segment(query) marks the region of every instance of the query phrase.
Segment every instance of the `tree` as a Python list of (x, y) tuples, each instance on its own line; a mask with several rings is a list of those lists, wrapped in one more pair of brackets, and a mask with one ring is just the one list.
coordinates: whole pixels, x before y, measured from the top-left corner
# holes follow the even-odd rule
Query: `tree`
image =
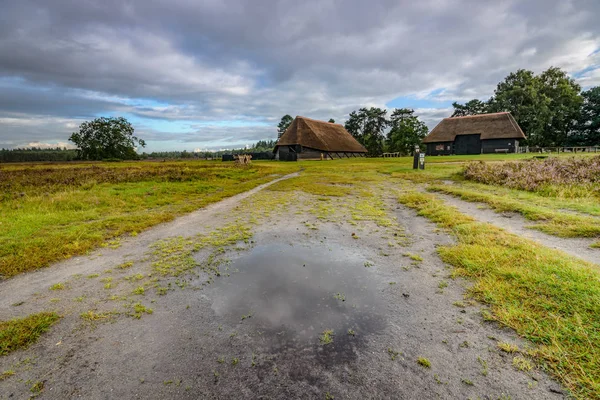
[(497, 86), (494, 96), (490, 102), (490, 108), (491, 112), (509, 111), (519, 124), (527, 136), (529, 144), (534, 145), (544, 145), (545, 140), (543, 136), (544, 128), (544, 122), (547, 118), (548, 110), (548, 101), (541, 93), (539, 81), (531, 71), (521, 69), (516, 72), (511, 73), (501, 82)]
[(452, 105), (454, 107), (454, 111), (452, 117), (466, 116), (471, 115), (483, 114), (488, 112), (488, 104), (477, 99), (474, 99), (469, 101), (463, 105), (457, 102), (453, 102)]
[(278, 125), (278, 140), (282, 136), (285, 131), (289, 126), (292, 123), (293, 119), (290, 115), (286, 114), (286, 115), (282, 117), (280, 122)]
[(583, 99), (581, 96), (581, 87), (561, 69), (555, 67), (551, 67), (539, 75), (542, 93), (548, 100), (549, 118), (546, 124), (544, 135), (547, 141), (556, 146), (566, 145), (576, 126), (580, 115)]
[(86, 160), (119, 159), (137, 159), (136, 146), (145, 147), (145, 142), (133, 135), (134, 129), (132, 125), (123, 117), (115, 118), (100, 117), (92, 121), (82, 123), (79, 128), (79, 132), (75, 132), (70, 136), (69, 140), (77, 146), (78, 158)]
[(384, 131), (388, 124), (386, 117), (387, 111), (379, 108), (372, 107), (370, 108), (361, 108), (358, 112), (354, 111), (349, 114), (349, 118), (345, 125), (346, 130), (362, 144), (367, 149), (369, 156), (377, 156), (381, 155), (383, 151)]
[(530, 145), (545, 146), (561, 146), (567, 144), (568, 137), (573, 133), (582, 103), (580, 92), (580, 86), (563, 71), (558, 68), (552, 67), (537, 76), (531, 71), (520, 70), (507, 76), (504, 81), (499, 83), (495, 91), (494, 97), (490, 101), (489, 108), (490, 112), (510, 111), (528, 137), (527, 141)]
[(330, 118), (328, 122), (331, 123), (335, 123), (335, 120), (332, 118)]
[(600, 86), (596, 86), (582, 93), (583, 101), (579, 118), (573, 140), (574, 144), (595, 146), (600, 145)]
[(421, 145), (422, 140), (428, 134), (428, 127), (414, 115), (414, 110), (405, 108), (403, 109), (395, 109), (390, 116), (390, 124), (391, 128), (387, 136), (387, 144), (389, 152), (399, 152), (405, 155), (411, 154), (414, 149), (415, 145)]

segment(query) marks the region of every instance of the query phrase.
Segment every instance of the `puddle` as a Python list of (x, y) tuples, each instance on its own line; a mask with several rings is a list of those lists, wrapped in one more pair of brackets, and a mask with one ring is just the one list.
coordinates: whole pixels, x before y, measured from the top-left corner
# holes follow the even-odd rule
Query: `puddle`
[[(365, 266), (366, 258), (351, 248), (340, 248), (293, 246), (286, 244), (271, 244), (255, 247), (230, 265), (231, 276), (216, 281), (207, 294), (213, 299), (212, 307), (218, 318), (229, 324), (249, 324), (265, 338), (271, 354), (290, 350), (313, 353), (313, 356), (325, 363), (346, 360), (353, 357), (355, 349), (363, 344), (368, 335), (384, 329), (383, 304), (376, 287), (378, 278), (374, 272)], [(319, 337), (327, 328), (334, 331), (333, 344), (320, 345)], [(350, 328), (356, 335), (347, 334)]]

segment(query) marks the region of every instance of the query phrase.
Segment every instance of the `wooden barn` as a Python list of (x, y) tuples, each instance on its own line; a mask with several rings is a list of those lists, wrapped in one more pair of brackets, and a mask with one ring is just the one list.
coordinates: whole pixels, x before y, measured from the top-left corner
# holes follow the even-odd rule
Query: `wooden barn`
[(297, 116), (286, 130), (277, 143), (274, 149), (275, 159), (286, 161), (293, 161), (299, 159), (326, 159), (360, 157), (364, 157), (367, 152), (366, 148), (359, 143), (342, 125), (328, 122), (321, 121), (299, 116)]
[(508, 112), (499, 112), (501, 113), (484, 114), (460, 117), (445, 118), (435, 127), (422, 142), (427, 145), (426, 155), (434, 155), (498, 153), (514, 153), (518, 151), (519, 141), (526, 138), (523, 132), (512, 115)]

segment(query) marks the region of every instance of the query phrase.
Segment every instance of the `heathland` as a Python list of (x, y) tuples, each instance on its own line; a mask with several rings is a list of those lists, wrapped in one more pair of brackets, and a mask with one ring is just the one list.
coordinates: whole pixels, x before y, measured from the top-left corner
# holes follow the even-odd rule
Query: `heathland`
[[(389, 373), (425, 374), (420, 379), (440, 384), (441, 395), (496, 395), (487, 372), (495, 373), (513, 395), (543, 398), (546, 394), (535, 392), (539, 371), (554, 377), (576, 398), (600, 398), (600, 266), (479, 220), (477, 215), (466, 215), (445, 202), (449, 195), (508, 216), (519, 215), (532, 223), (525, 228), (553, 237), (587, 239), (593, 247), (600, 245), (600, 207), (599, 156), (559, 156), (538, 159), (526, 154), (509, 155), (429, 157), (424, 171), (413, 171), (410, 158), (309, 161), (296, 163), (256, 162), (246, 167), (215, 161), (0, 165), (0, 227), (0, 273), (7, 280), (0, 285), (22, 287), (18, 274), (39, 269), (50, 276), (56, 261), (91, 252), (89, 280), (77, 276), (65, 281), (47, 281), (46, 295), (33, 294), (1, 312), (19, 318), (0, 323), (1, 355), (32, 345), (53, 324), (70, 328), (78, 321), (97, 324), (127, 316), (154, 318), (144, 295), (157, 299), (189, 286), (199, 290), (187, 292), (186, 303), (205, 290), (208, 296), (219, 296), (211, 287), (221, 280), (236, 279), (227, 254), (239, 263), (252, 246), (268, 245), (262, 241), (288, 240), (293, 247), (334, 243), (337, 235), (348, 234), (339, 243), (371, 258), (362, 260), (356, 273), (370, 285), (372, 273), (385, 283), (381, 288), (398, 313), (413, 306), (414, 315), (441, 321), (427, 348), (419, 345), (420, 332), (411, 331), (411, 325), (394, 320), (414, 342), (406, 343), (388, 332), (385, 343), (371, 338), (359, 349), (367, 370), (378, 371), (385, 383)], [(117, 251), (123, 241), (134, 250), (136, 240), (149, 228), (270, 181), (294, 172), (299, 175), (277, 182), (232, 209), (225, 215), (208, 219), (201, 234), (166, 237), (152, 245), (149, 255), (136, 259), (124, 257), (109, 270), (101, 259)], [(200, 348), (220, 348), (208, 338), (231, 326), (231, 335), (219, 340), (232, 345), (232, 370), (214, 370), (214, 382), (232, 373), (237, 391), (254, 378), (233, 368), (244, 358), (243, 349), (280, 334), (255, 327), (238, 338), (240, 315), (235, 323), (207, 319), (216, 328), (198, 339)], [(294, 334), (314, 336), (315, 344), (324, 348), (367, 335), (367, 325), (345, 326), (343, 332), (330, 325), (311, 335), (299, 329)], [(268, 356), (248, 356), (248, 365), (268, 364), (272, 385), (293, 375), (278, 350)], [(355, 297), (364, 291), (339, 290), (333, 282), (330, 294), (336, 305), (356, 314)], [(312, 387), (330, 387), (344, 393), (336, 377), (346, 372), (327, 369), (327, 362)], [(511, 328), (521, 339), (513, 344), (502, 341), (484, 353), (478, 353), (487, 337), (502, 337), (501, 327)], [(263, 324), (261, 309), (245, 310), (240, 320), (245, 324)], [(513, 373), (524, 374), (530, 387), (524, 390), (509, 384)], [(421, 288), (438, 311), (416, 305)], [(381, 367), (378, 347), (400, 365)], [(456, 340), (456, 348), (427, 353), (427, 349)], [(460, 364), (471, 365), (460, 352), (473, 352), (471, 363), (481, 370), (476, 374)], [(294, 264), (279, 253), (260, 260), (265, 269), (271, 259)], [(450, 328), (444, 328), (443, 312), (458, 313)], [(455, 367), (464, 377), (440, 367), (453, 364), (455, 357), (462, 357)], [(0, 379), (9, 381), (12, 374), (24, 373), (16, 367)], [(455, 302), (443, 293), (452, 293), (465, 297)], [(438, 228), (420, 227), (427, 218)], [(374, 379), (356, 370), (356, 379)], [(246, 307), (254, 301), (251, 297), (240, 300)], [(190, 233), (201, 229), (190, 221)], [(335, 347), (337, 353), (344, 354), (346, 347)], [(438, 235), (449, 239), (441, 243), (436, 242)], [(411, 390), (425, 390), (416, 382)], [(470, 326), (459, 313), (465, 310)], [(279, 270), (268, 270), (274, 280)], [(442, 384), (456, 379), (458, 386)], [(58, 374), (54, 383), (62, 391)], [(290, 279), (290, 289), (300, 284)], [(199, 275), (203, 284), (193, 284)], [(482, 340), (480, 328), (488, 332)], [(413, 209), (424, 219), (410, 214)], [(263, 333), (251, 340), (256, 330)], [(311, 268), (310, 261), (299, 268)], [(160, 310), (160, 300), (152, 308)]]

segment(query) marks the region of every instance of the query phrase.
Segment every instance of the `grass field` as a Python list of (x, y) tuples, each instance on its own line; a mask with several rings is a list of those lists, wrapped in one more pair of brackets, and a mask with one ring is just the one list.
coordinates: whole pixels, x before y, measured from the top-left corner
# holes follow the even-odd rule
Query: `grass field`
[(117, 246), (120, 235), (134, 235), (153, 225), (171, 220), (175, 217), (252, 188), (284, 174), (299, 170), (298, 164), (278, 163), (267, 163), (244, 168), (227, 162), (149, 162), (81, 164), (43, 164), (0, 165), (0, 276), (7, 278), (77, 254), (82, 254), (99, 246)]
[[(160, 163), (21, 165), (0, 166), (0, 186), (3, 190), (0, 206), (0, 274), (9, 277), (103, 245), (118, 246), (118, 236), (135, 235), (145, 229), (229, 196), (242, 192), (281, 175), (302, 170), (300, 177), (277, 183), (268, 190), (279, 193), (301, 191), (318, 196), (342, 199), (350, 193), (359, 193), (364, 200), (351, 205), (383, 226), (387, 223), (369, 189), (373, 183), (385, 183), (393, 193), (398, 193), (398, 201), (430, 219), (456, 238), (456, 244), (437, 249), (442, 260), (454, 268), (454, 275), (472, 280), (469, 296), (491, 307), (484, 318), (512, 328), (533, 344), (531, 348), (520, 352), (556, 377), (579, 398), (600, 398), (600, 271), (593, 265), (503, 231), (491, 225), (479, 222), (446, 205), (435, 193), (442, 192), (470, 201), (483, 202), (498, 211), (514, 211), (535, 222), (534, 228), (559, 237), (600, 237), (598, 184), (591, 182), (586, 190), (571, 190), (568, 184), (546, 185), (538, 190), (525, 190), (467, 180), (463, 173), (465, 162), (482, 159), (497, 166), (502, 162), (532, 159), (532, 155), (490, 155), (486, 156), (428, 157), (425, 171), (413, 171), (411, 158), (337, 160), (328, 162), (306, 161), (297, 163), (257, 162), (248, 168), (239, 168), (229, 163), (199, 161)], [(315, 207), (315, 213), (327, 214), (326, 201)]]
[[(531, 159), (531, 155), (493, 155), (480, 156), (428, 157), (426, 171), (413, 171), (411, 158), (340, 160), (328, 163), (314, 162), (289, 163), (271, 162), (257, 162), (247, 168), (239, 168), (230, 163), (197, 161), (173, 162), (28, 164), (0, 165), (0, 276), (7, 278), (101, 246), (118, 246), (118, 238), (123, 235), (134, 235), (149, 227), (241, 192), (273, 179), (275, 174), (282, 175), (304, 168), (307, 172), (302, 180), (310, 180), (314, 192), (326, 190), (333, 194), (344, 195), (344, 183), (352, 184), (356, 180), (375, 176), (373, 172), (421, 183), (432, 183), (431, 189), (459, 196), (467, 200), (486, 202), (499, 211), (515, 211), (538, 223), (537, 229), (559, 236), (597, 237), (600, 233), (599, 224), (585, 215), (600, 215), (598, 196), (577, 197), (552, 196), (497, 186), (467, 182), (460, 174), (465, 162), (482, 159), (491, 162)], [(564, 209), (575, 211), (583, 215), (563, 213)], [(323, 185), (328, 179), (338, 186)], [(449, 180), (456, 181), (454, 185), (443, 184)], [(353, 172), (354, 176), (342, 172)]]

